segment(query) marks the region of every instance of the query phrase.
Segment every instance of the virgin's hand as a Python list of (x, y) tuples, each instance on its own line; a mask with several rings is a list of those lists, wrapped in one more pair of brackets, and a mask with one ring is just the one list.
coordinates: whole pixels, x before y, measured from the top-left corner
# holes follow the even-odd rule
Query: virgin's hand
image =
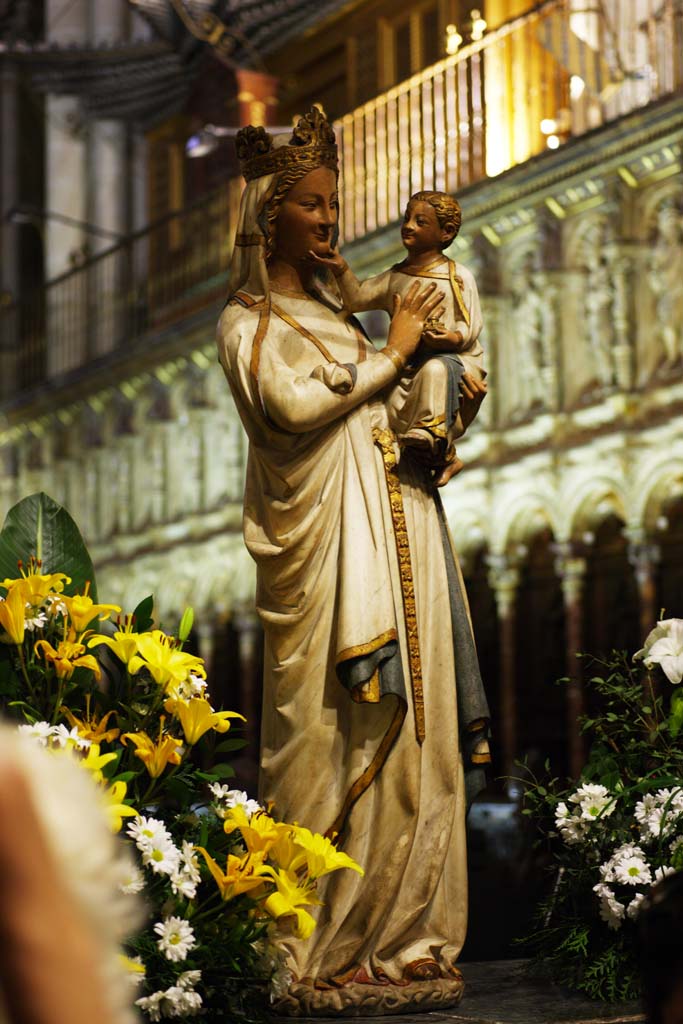
[(427, 319), (442, 305), (445, 297), (443, 292), (436, 290), (436, 284), (432, 283), (423, 288), (416, 280), (403, 298), (399, 294), (394, 295), (394, 308), (388, 337), (387, 348), (396, 352), (405, 363), (412, 356), (419, 346)]
[(463, 374), (460, 383), (461, 400), (460, 409), (463, 426), (466, 429), (478, 413), (481, 404), (487, 393), (487, 386), (485, 382), (478, 380), (470, 374)]

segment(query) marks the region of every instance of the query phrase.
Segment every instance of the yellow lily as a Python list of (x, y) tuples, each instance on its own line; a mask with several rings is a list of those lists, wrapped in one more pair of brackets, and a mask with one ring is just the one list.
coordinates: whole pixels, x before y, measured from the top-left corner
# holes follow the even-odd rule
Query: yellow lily
[(270, 894), (263, 903), (264, 909), (275, 919), (292, 916), (296, 918), (295, 933), (301, 939), (308, 938), (316, 926), (315, 919), (306, 911), (300, 908), (306, 905), (319, 905), (320, 903), (310, 885), (300, 883), (296, 875), (283, 871), (277, 871), (271, 867), (266, 866), (263, 873), (272, 876), (276, 886), (276, 891)]
[(71, 583), (71, 578), (63, 573), (41, 574), (31, 572), (25, 574), (15, 579), (7, 578), (2, 581), (3, 588), (9, 589), (17, 584), (21, 584), (26, 595), (26, 600), (33, 608), (42, 605), (50, 594), (61, 594), (65, 584)]
[(182, 757), (182, 745), (179, 739), (168, 734), (163, 735), (164, 718), (162, 715), (160, 723), (159, 737), (156, 743), (144, 732), (123, 734), (120, 741), (126, 745), (126, 740), (130, 740), (135, 746), (135, 756), (142, 760), (151, 778), (158, 778), (163, 772), (168, 764), (177, 765), (181, 763)]
[(86, 694), (86, 713), (84, 719), (80, 719), (68, 708), (63, 705), (60, 709), (71, 725), (77, 729), (80, 736), (90, 740), (94, 743), (111, 742), (119, 736), (121, 730), (117, 728), (107, 728), (108, 722), (111, 716), (116, 715), (116, 711), (112, 710), (98, 720), (96, 713), (90, 714), (90, 694)]
[(61, 599), (66, 608), (71, 623), (77, 635), (82, 634), (96, 617), (101, 621), (105, 620), (114, 612), (121, 613), (121, 608), (115, 605), (95, 604), (88, 594), (90, 583), (86, 582), (85, 593), (81, 595), (69, 596), (63, 595)]
[(223, 711), (215, 712), (204, 698), (192, 698), (188, 701), (170, 698), (164, 705), (166, 710), (174, 715), (180, 722), (186, 741), (190, 745), (194, 745), (205, 733), (211, 729), (221, 733), (228, 731), (231, 718), (238, 718), (245, 722), (245, 717), (235, 712)]
[(23, 643), (25, 632), (25, 620), (26, 598), (21, 583), (12, 586), (9, 590), (5, 599), (0, 599), (0, 625), (6, 634), (1, 638), (3, 642), (18, 646)]
[(99, 680), (101, 673), (99, 664), (92, 655), (85, 654), (86, 649), (83, 644), (67, 640), (60, 641), (57, 650), (47, 640), (39, 640), (35, 645), (34, 649), (37, 654), (42, 652), (44, 660), (52, 662), (58, 677), (64, 679), (70, 679), (76, 667), (84, 667), (90, 669)]
[(155, 630), (150, 633), (144, 633), (139, 636), (137, 642), (139, 656), (133, 656), (128, 665), (131, 674), (136, 674), (141, 668), (146, 668), (158, 684), (163, 687), (184, 682), (190, 673), (206, 678), (206, 671), (202, 660), (175, 647), (172, 639), (160, 630)]
[(226, 864), (226, 869), (224, 873), (218, 864), (203, 847), (198, 846), (194, 849), (202, 854), (217, 885), (223, 900), (227, 901), (243, 893), (250, 892), (255, 897), (259, 894), (255, 891), (264, 885), (265, 866), (264, 861), (265, 853), (248, 853), (240, 857), (228, 854)]
[(364, 869), (349, 856), (335, 847), (330, 839), (321, 834), (313, 833), (308, 829), (294, 824), (291, 828), (294, 844), (300, 850), (292, 859), (288, 866), (291, 871), (296, 872), (305, 865), (309, 879), (316, 879), (328, 873), (343, 868), (349, 868), (364, 876)]
[(116, 753), (100, 754), (100, 747), (98, 743), (92, 743), (88, 749), (85, 757), (81, 758), (81, 766), (88, 770), (96, 782), (103, 782), (104, 778), (102, 768), (116, 759)]
[(254, 813), (249, 819), (242, 805), (237, 805), (227, 811), (224, 821), (224, 831), (229, 834), (238, 829), (241, 834), (247, 850), (251, 853), (267, 853), (278, 842), (279, 838), (290, 830), (291, 826), (274, 821), (268, 814), (262, 811)]
[(116, 781), (109, 789), (105, 791), (106, 802), (106, 809), (108, 813), (111, 827), (113, 832), (117, 833), (121, 830), (123, 817), (138, 816), (138, 812), (130, 806), (122, 802), (125, 798), (127, 790), (127, 784), (123, 781)]
[(146, 970), (142, 961), (138, 958), (131, 958), (119, 952), (118, 957), (119, 963), (129, 972), (133, 975), (138, 975), (140, 980), (145, 976)]
[(120, 661), (129, 667), (132, 660), (137, 653), (138, 649), (138, 642), (139, 634), (127, 631), (116, 631), (113, 638), (107, 636), (99, 635), (91, 638), (87, 643), (88, 648), (93, 648), (100, 645), (104, 645), (108, 647)]

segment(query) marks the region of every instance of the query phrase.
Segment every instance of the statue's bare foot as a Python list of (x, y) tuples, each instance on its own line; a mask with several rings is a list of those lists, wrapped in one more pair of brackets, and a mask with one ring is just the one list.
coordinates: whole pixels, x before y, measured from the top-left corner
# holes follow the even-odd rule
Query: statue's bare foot
[(442, 472), (435, 479), (435, 483), (437, 487), (442, 487), (454, 476), (458, 474), (464, 467), (464, 463), (460, 458), (456, 457), (453, 461), (446, 465)]

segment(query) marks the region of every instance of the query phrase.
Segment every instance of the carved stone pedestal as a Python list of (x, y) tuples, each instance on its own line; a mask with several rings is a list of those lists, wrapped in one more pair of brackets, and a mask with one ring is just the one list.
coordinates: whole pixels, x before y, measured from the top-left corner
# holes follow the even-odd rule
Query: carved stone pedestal
[(274, 1004), (272, 1008), (278, 1015), (290, 1017), (307, 1018), (353, 1017), (358, 1018), (415, 1013), (426, 1013), (457, 1006), (465, 989), (463, 978), (445, 978), (428, 981), (414, 982), (404, 985), (391, 985), (351, 983), (339, 988), (320, 990), (302, 983), (294, 983), (290, 988), (288, 995)]

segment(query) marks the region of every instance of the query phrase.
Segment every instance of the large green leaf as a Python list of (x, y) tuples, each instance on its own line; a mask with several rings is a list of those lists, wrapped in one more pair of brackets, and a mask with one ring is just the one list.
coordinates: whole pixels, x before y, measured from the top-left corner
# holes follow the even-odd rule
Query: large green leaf
[(17, 577), (19, 559), (26, 565), (32, 556), (42, 561), (42, 574), (63, 572), (72, 578), (72, 583), (64, 588), (66, 593), (82, 592), (86, 582), (90, 580), (90, 595), (96, 602), (97, 596), (94, 569), (86, 547), (77, 525), (67, 511), (46, 494), (41, 492), (23, 499), (9, 511), (0, 534), (0, 579)]

